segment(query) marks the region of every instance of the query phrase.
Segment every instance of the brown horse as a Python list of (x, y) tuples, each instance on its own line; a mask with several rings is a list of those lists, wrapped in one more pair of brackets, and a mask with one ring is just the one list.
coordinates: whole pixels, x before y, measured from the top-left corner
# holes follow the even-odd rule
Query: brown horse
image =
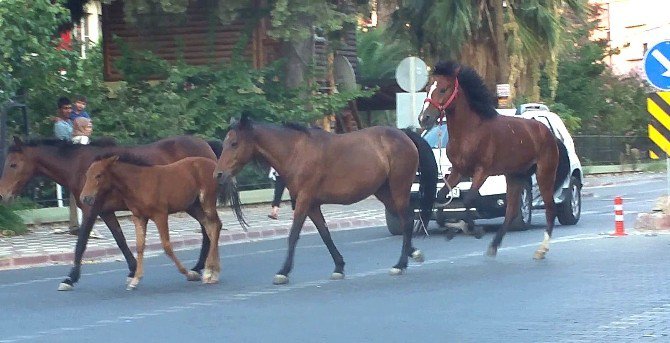
[(125, 155), (100, 156), (87, 170), (85, 183), (80, 195), (80, 201), (92, 207), (97, 198), (105, 199), (106, 195), (113, 192), (117, 193), (132, 213), (132, 219), (135, 225), (137, 242), (137, 271), (128, 285), (128, 289), (135, 289), (143, 275), (143, 258), (145, 246), (146, 228), (149, 218), (156, 224), (164, 251), (174, 262), (180, 273), (186, 275), (188, 280), (192, 280), (194, 271), (187, 271), (174, 254), (169, 238), (168, 215), (173, 213), (186, 211), (197, 219), (205, 228), (210, 244), (203, 275), (203, 283), (218, 283), (220, 271), (220, 264), (218, 250), (218, 240), (222, 225), (216, 209), (217, 195), (217, 182), (212, 176), (217, 163), (208, 158), (198, 157), (189, 157), (167, 165), (151, 165), (137, 156)]
[[(557, 139), (545, 125), (538, 121), (509, 116), (499, 115), (494, 107), (493, 98), (479, 75), (471, 68), (458, 65), (454, 62), (439, 62), (433, 72), (434, 81), (419, 118), (422, 127), (430, 127), (438, 120), (446, 118), (449, 136), (447, 155), (453, 166), (451, 173), (446, 179), (446, 184), (438, 195), (444, 193), (447, 187), (454, 187), (463, 175), (472, 177), (471, 189), (464, 198), (465, 208), (472, 208), (479, 196), (479, 189), (489, 175), (504, 175), (507, 183), (507, 187), (505, 220), (492, 241), (486, 253), (490, 256), (495, 256), (500, 243), (519, 209), (521, 189), (534, 172), (545, 205), (547, 226), (543, 242), (534, 255), (535, 259), (543, 259), (548, 250), (556, 213), (553, 194), (563, 182), (569, 173), (567, 150), (561, 141)], [(470, 227), (474, 225), (468, 210), (468, 223)]]
[(288, 283), (288, 275), (292, 268), (295, 249), (300, 232), (307, 216), (312, 220), (336, 264), (331, 279), (340, 279), (344, 277), (344, 261), (332, 240), (320, 208), (322, 204), (352, 204), (374, 194), (385, 206), (388, 211), (398, 217), (403, 231), (403, 241), (400, 260), (391, 270), (392, 275), (400, 274), (407, 268), (409, 255), (416, 261), (423, 261), (423, 253), (412, 246), (412, 224), (409, 202), (410, 189), (420, 163), (422, 167), (432, 160), (433, 173), (421, 173), (421, 184), (426, 187), (432, 183), (432, 191), (424, 192), (428, 201), (423, 201), (422, 211), (430, 214), (435, 195), (436, 179), (437, 169), (431, 149), (416, 149), (421, 144), (428, 145), (418, 134), (387, 127), (373, 127), (346, 134), (334, 134), (318, 129), (311, 129), (295, 124), (276, 125), (253, 123), (249, 118), (248, 113), (244, 113), (239, 122), (232, 126), (223, 143), (223, 150), (216, 169), (216, 176), (224, 183), (239, 172), (245, 164), (253, 160), (267, 162), (282, 176), (295, 203), (294, 217), (288, 240), (288, 252), (284, 265), (272, 280), (276, 284)]
[[(208, 142), (194, 136), (178, 136), (163, 139), (150, 144), (135, 146), (117, 146), (113, 141), (107, 140), (94, 141), (89, 145), (80, 145), (54, 139), (33, 140), (25, 142), (14, 136), (14, 143), (9, 149), (0, 183), (0, 195), (3, 201), (7, 201), (14, 197), (34, 176), (43, 175), (68, 188), (75, 196), (84, 215), (78, 234), (73, 266), (68, 276), (59, 286), (59, 290), (71, 290), (80, 277), (82, 258), (95, 220), (99, 215), (108, 227), (127, 262), (129, 270), (128, 278), (135, 276), (136, 260), (129, 248), (114, 212), (128, 209), (118, 194), (112, 193), (93, 207), (83, 204), (78, 201), (84, 183), (86, 171), (97, 155), (108, 153), (116, 153), (131, 152), (142, 157), (152, 164), (167, 164), (189, 156), (198, 156), (216, 160), (217, 155), (213, 150), (220, 152), (220, 143)], [(204, 259), (209, 248), (209, 240), (202, 227), (203, 241), (198, 262), (192, 270), (198, 272), (204, 268)]]

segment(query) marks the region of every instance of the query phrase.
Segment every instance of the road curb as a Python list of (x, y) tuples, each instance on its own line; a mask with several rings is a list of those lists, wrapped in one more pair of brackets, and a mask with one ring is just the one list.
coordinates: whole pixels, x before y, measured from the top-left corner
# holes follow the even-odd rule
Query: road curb
[[(71, 252), (47, 253), (38, 253), (34, 255), (0, 257), (0, 270), (16, 269), (42, 266), (71, 264), (75, 253)], [(225, 245), (263, 240), (284, 238), (288, 236), (289, 227), (274, 228), (244, 232), (240, 231), (227, 232), (222, 230), (219, 241), (219, 245)], [(84, 252), (83, 264), (87, 264), (116, 259), (124, 259), (118, 247), (91, 247)], [(375, 226), (386, 226), (385, 220), (349, 219), (328, 221), (329, 231), (341, 231), (365, 228)], [(175, 251), (195, 248), (201, 246), (201, 238), (183, 238), (175, 237), (170, 240)], [(146, 242), (145, 253), (158, 252), (163, 252), (161, 242)], [(318, 232), (312, 223), (306, 223), (300, 234), (313, 234)], [(128, 244), (134, 255), (137, 247), (133, 244)]]

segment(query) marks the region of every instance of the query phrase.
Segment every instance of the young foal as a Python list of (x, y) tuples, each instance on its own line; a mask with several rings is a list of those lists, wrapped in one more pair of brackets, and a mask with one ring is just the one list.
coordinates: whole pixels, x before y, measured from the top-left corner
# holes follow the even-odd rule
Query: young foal
[(210, 243), (202, 283), (215, 283), (219, 281), (220, 267), (218, 248), (218, 240), (222, 225), (216, 212), (217, 184), (212, 175), (217, 164), (210, 159), (199, 157), (191, 157), (166, 165), (151, 165), (132, 155), (103, 155), (89, 167), (86, 173), (86, 180), (81, 195), (81, 201), (92, 206), (96, 199), (112, 191), (117, 191), (132, 213), (132, 219), (135, 225), (137, 241), (137, 271), (128, 285), (128, 289), (135, 289), (143, 275), (143, 258), (147, 223), (150, 218), (156, 224), (164, 251), (173, 261), (180, 272), (190, 278), (189, 273), (176, 257), (169, 241), (168, 214), (187, 210), (205, 227)]

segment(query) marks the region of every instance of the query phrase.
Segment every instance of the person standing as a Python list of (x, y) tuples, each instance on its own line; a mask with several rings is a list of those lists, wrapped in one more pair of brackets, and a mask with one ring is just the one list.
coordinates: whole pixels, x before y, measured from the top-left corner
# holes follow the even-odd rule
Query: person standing
[[(268, 177), (274, 181), (274, 194), (273, 199), (271, 205), (272, 206), (270, 214), (267, 215), (271, 219), (278, 220), (278, 215), (279, 209), (284, 191), (286, 189), (286, 185), (283, 179), (274, 168), (271, 167)], [(291, 198), (292, 209), (295, 209), (295, 201)]]
[[(58, 108), (54, 126), (54, 133), (55, 137), (61, 140), (72, 142), (76, 126), (71, 118), (73, 107), (71, 101), (66, 97), (60, 97), (57, 102)], [(70, 191), (69, 202), (69, 233), (76, 236), (78, 233), (81, 211), (77, 206), (74, 194)], [(94, 228), (91, 232), (91, 237), (96, 238), (103, 238)], [(85, 128), (78, 128), (78, 134), (82, 134), (86, 133)], [(89, 120), (82, 117), (77, 117), (76, 120), (84, 119)], [(82, 144), (88, 144), (88, 139), (85, 143), (79, 143)], [(90, 129), (88, 133), (90, 136)]]
[(57, 116), (55, 119), (54, 130), (54, 134), (56, 138), (67, 141), (71, 141), (72, 137), (73, 129), (73, 123), (70, 118), (72, 110), (72, 105), (70, 100), (66, 97), (60, 97), (57, 102), (58, 109), (57, 112)]

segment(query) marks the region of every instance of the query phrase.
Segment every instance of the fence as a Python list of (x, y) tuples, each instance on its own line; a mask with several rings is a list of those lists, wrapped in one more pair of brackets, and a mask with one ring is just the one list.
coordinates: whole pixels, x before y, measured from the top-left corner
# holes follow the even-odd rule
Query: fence
[(612, 165), (617, 164), (647, 162), (651, 161), (648, 151), (652, 144), (648, 137), (644, 136), (617, 136), (595, 135), (572, 136), (575, 144), (575, 149), (580, 159), (582, 165)]

